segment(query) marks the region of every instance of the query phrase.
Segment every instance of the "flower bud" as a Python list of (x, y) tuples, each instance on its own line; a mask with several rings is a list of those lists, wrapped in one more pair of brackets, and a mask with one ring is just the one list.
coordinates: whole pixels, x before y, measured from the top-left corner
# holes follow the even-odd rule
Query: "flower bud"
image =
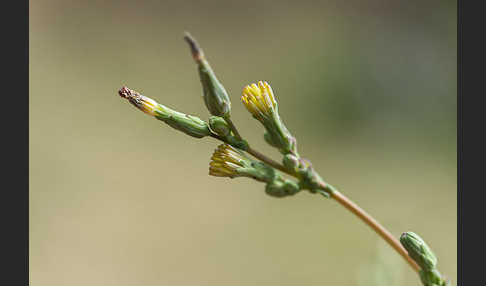
[(247, 109), (257, 120), (262, 121), (266, 119), (270, 119), (273, 114), (277, 112), (277, 104), (274, 97), (273, 91), (271, 87), (267, 82), (259, 81), (258, 85), (254, 83), (250, 85), (245, 86), (243, 90), (242, 101)]
[(262, 163), (249, 158), (241, 151), (227, 144), (221, 144), (216, 149), (211, 158), (209, 170), (209, 175), (221, 177), (227, 177), (231, 178), (240, 177), (249, 177), (260, 181), (267, 182), (273, 180), (275, 173), (274, 169)]
[(271, 182), (266, 185), (265, 190), (266, 194), (275, 197), (280, 198), (288, 196), (294, 195), (300, 191), (301, 189), (297, 183), (289, 179), (286, 179), (280, 176), (278, 176), (275, 180)]
[(209, 119), (209, 124), (211, 131), (212, 131), (223, 138), (228, 137), (226, 136), (230, 135), (231, 130), (227, 122), (221, 117), (215, 116), (211, 116)]
[(211, 115), (223, 117), (229, 117), (230, 113), (231, 105), (228, 95), (224, 87), (217, 78), (208, 62), (205, 58), (201, 49), (195, 40), (187, 33), (184, 38), (189, 45), (194, 59), (197, 64), (201, 82), (203, 89), (203, 97), (205, 104)]
[(264, 137), (265, 141), (270, 145), (279, 149), (280, 152), (285, 155), (291, 153), (297, 155), (296, 139), (292, 136), (283, 123), (278, 113), (278, 106), (274, 96), (273, 90), (267, 82), (259, 81), (258, 84), (247, 85), (243, 90), (241, 99), (243, 103), (252, 116), (263, 124), (266, 130)]
[(447, 282), (442, 278), (442, 276), (439, 271), (435, 269), (429, 270), (425, 270), (421, 269), (419, 272), (419, 275), (423, 285), (428, 286), (446, 286)]
[(122, 87), (118, 92), (121, 97), (126, 99), (140, 110), (164, 122), (175, 129), (184, 132), (184, 133), (193, 137), (200, 138), (211, 135), (211, 132), (207, 123), (199, 118), (194, 116), (181, 113), (159, 104), (154, 100), (142, 95), (139, 93), (126, 87)]
[(288, 154), (284, 156), (283, 161), (283, 165), (287, 168), (291, 170), (296, 170), (299, 166), (300, 165), (299, 160), (296, 156), (291, 154)]
[(425, 242), (416, 234), (412, 232), (405, 232), (400, 236), (400, 241), (403, 246), (408, 252), (409, 255), (423, 270), (428, 271), (435, 269), (437, 262), (437, 258)]

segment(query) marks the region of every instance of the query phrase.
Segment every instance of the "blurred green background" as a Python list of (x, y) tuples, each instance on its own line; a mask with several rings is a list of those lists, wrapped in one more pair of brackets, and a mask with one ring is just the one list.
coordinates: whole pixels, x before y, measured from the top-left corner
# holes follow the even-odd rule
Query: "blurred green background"
[(243, 85), (263, 79), (269, 81), (275, 91), (283, 120), (298, 140), (300, 153), (311, 160), (323, 177), (372, 214), (397, 237), (404, 231), (416, 231), (429, 243), (439, 258), (439, 270), (456, 282), (456, 1), (273, 1), (30, 1), (30, 277), (32, 286), (93, 285), (421, 285), (410, 267), (366, 226), (337, 203), (305, 192), (283, 200), (265, 196), (262, 185), (251, 180), (208, 177), (208, 161), (218, 142), (207, 138), (192, 139), (141, 113), (116, 94), (123, 84), (174, 109), (207, 118), (196, 67), (182, 38), (184, 31), (190, 31), (198, 40), (233, 101), (233, 118), (243, 135), (260, 150), (277, 159), (278, 153), (264, 144), (262, 127), (252, 119), (239, 100)]

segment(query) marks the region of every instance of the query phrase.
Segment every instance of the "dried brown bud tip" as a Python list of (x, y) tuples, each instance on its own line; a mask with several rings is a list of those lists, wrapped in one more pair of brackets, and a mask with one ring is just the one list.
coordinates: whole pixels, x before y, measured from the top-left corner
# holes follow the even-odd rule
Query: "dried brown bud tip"
[(189, 44), (193, 58), (196, 62), (200, 62), (203, 58), (203, 53), (195, 39), (187, 32), (186, 32), (184, 36), (184, 40)]
[(132, 91), (125, 86), (123, 86), (118, 92), (119, 96), (121, 96), (122, 98), (129, 99), (127, 98), (131, 97)]
[(123, 86), (118, 92), (119, 96), (123, 98), (128, 100), (129, 102), (142, 111), (150, 115), (154, 116), (154, 112), (158, 107), (158, 103), (156, 102), (152, 99), (145, 96), (144, 96), (136, 91), (130, 89), (125, 86)]

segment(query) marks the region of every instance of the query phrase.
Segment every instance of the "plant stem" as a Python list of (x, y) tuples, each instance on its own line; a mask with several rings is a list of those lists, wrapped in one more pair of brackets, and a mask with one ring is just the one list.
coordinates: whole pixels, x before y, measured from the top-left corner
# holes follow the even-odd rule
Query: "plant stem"
[(370, 215), (356, 204), (344, 195), (336, 190), (332, 190), (334, 191), (330, 191), (331, 197), (337, 201), (340, 204), (357, 216), (377, 233), (381, 237), (394, 249), (407, 261), (414, 270), (418, 272), (420, 268), (411, 258), (408, 253), (394, 236), (376, 220)]
[(229, 116), (228, 117), (224, 117), (224, 119), (228, 124), (230, 128), (231, 129), (238, 140), (242, 140), (242, 138), (233, 122), (232, 121)]
[[(414, 270), (418, 272), (420, 268), (411, 258), (408, 253), (394, 236), (374, 218), (352, 201), (333, 187), (333, 186), (321, 181), (319, 184), (320, 188), (330, 193), (331, 197), (348, 210), (354, 214), (370, 227), (382, 238), (396, 251), (403, 257)], [(281, 164), (263, 154), (248, 146), (247, 152), (263, 162), (291, 176), (297, 177), (297, 174), (290, 171)], [(222, 141), (225, 141), (217, 135), (213, 135), (211, 136)]]
[[(265, 163), (283, 172), (292, 176), (296, 177), (296, 174), (291, 172), (281, 164), (276, 161), (257, 151), (249, 146), (248, 146), (246, 150), (246, 152), (247, 152), (256, 158)], [(231, 145), (228, 141), (216, 134), (212, 133), (210, 136), (223, 142)], [(230, 122), (231, 122), (228, 118), (229, 122), (227, 123), (231, 126)], [(234, 131), (236, 137), (238, 133)]]
[[(348, 210), (354, 214), (370, 227), (382, 238), (396, 251), (401, 255), (414, 270), (418, 272), (420, 268), (411, 258), (408, 253), (394, 236), (374, 218), (347, 197), (338, 191), (332, 186), (323, 182), (320, 182), (320, 187), (330, 193), (331, 197)], [(249, 147), (247, 152), (264, 162), (273, 167), (292, 176), (296, 177), (296, 174), (289, 171), (282, 165), (259, 152)]]
[(252, 155), (256, 158), (269, 165), (283, 172), (292, 176), (296, 177), (296, 174), (292, 173), (286, 168), (281, 164), (268, 157), (261, 153), (253, 149), (249, 146), (248, 147), (247, 152)]

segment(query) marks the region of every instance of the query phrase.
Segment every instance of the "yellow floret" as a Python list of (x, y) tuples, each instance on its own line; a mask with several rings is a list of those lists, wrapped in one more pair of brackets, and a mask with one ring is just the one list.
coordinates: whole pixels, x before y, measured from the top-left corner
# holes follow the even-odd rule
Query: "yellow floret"
[(244, 159), (240, 152), (231, 146), (227, 144), (223, 144), (218, 146), (218, 147), (212, 155), (209, 170), (209, 174), (213, 176), (226, 177), (235, 177), (237, 174), (237, 169), (243, 167), (242, 163), (241, 163)]
[(265, 117), (269, 117), (276, 107), (276, 102), (274, 96), (273, 91), (271, 87), (267, 82), (259, 81), (258, 85), (254, 83), (250, 85), (245, 86), (243, 90), (241, 99), (243, 103), (249, 112), (260, 120)]

